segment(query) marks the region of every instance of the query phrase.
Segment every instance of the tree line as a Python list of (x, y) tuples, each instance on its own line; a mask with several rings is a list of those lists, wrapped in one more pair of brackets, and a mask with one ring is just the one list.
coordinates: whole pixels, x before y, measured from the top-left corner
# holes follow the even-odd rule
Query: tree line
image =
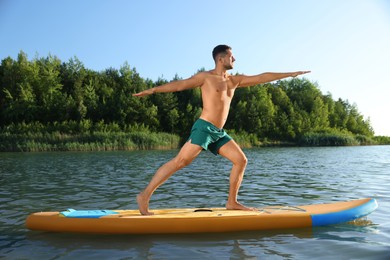
[[(134, 97), (130, 94), (169, 82), (165, 79), (161, 78), (156, 81), (142, 78), (126, 61), (119, 69), (109, 68), (102, 71), (96, 71), (86, 68), (76, 56), (65, 63), (55, 56), (39, 57), (30, 60), (22, 50), (15, 59), (9, 57), (2, 59), (0, 67), (0, 128), (4, 131), (11, 125), (38, 123), (45, 126), (57, 126), (56, 131), (67, 131), (66, 124), (89, 124), (88, 131), (106, 125), (114, 126), (123, 132), (138, 129), (146, 129), (153, 132), (168, 132), (186, 138), (193, 123), (201, 113), (202, 100), (199, 88), (180, 92), (157, 94), (142, 98)], [(305, 79), (294, 78), (250, 87), (237, 89), (231, 105), (231, 110), (225, 128), (236, 133), (243, 133), (253, 136), (259, 140), (275, 140), (291, 142), (298, 142), (312, 135), (342, 135), (357, 136), (365, 140), (373, 138), (374, 132), (369, 121), (360, 113), (356, 105), (342, 99), (334, 100), (330, 93), (323, 94), (317, 84)], [(179, 80), (178, 75), (173, 80)]]

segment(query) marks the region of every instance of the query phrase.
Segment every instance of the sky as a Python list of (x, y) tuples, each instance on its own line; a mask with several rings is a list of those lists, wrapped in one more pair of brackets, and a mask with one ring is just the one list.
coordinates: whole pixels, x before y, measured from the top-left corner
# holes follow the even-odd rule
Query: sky
[(115, 0), (34, 0), (0, 0), (0, 59), (11, 57), (15, 59), (20, 51), (27, 53), (29, 59), (54, 55), (64, 62), (76, 56), (88, 69), (102, 71), (110, 67), (120, 69), (126, 62), (139, 73), (141, 77), (156, 80), (160, 78), (171, 80), (176, 74), (182, 78), (190, 77), (203, 67), (207, 70), (215, 68), (210, 51), (218, 44), (230, 44), (236, 60), (232, 73), (251, 75), (267, 72), (289, 72), (301, 70), (312, 70), (305, 77), (318, 85), (323, 94), (331, 94), (334, 99), (348, 100), (350, 104), (355, 104), (365, 119), (369, 119), (376, 135), (390, 136), (390, 25), (390, 0), (384, 0), (244, 0), (240, 1), (226, 0), (147, 0), (137, 1)]

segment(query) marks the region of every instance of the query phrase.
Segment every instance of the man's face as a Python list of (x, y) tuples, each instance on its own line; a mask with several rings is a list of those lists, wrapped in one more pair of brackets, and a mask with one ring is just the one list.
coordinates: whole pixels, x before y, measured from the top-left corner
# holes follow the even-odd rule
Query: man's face
[(225, 69), (228, 70), (233, 69), (235, 59), (231, 50), (228, 50), (226, 55), (223, 58), (223, 64)]

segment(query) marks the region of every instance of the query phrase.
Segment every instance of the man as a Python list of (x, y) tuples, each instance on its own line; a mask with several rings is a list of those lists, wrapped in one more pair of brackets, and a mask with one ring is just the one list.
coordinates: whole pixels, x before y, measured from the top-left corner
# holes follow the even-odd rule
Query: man
[(302, 71), (287, 73), (265, 73), (253, 76), (237, 75), (231, 75), (226, 72), (232, 69), (235, 61), (230, 47), (226, 45), (219, 45), (214, 48), (212, 53), (215, 64), (215, 68), (209, 71), (201, 72), (187, 79), (175, 81), (134, 94), (133, 96), (141, 97), (157, 93), (175, 92), (200, 87), (202, 95), (203, 109), (199, 119), (193, 125), (189, 139), (183, 146), (176, 157), (159, 168), (148, 185), (137, 197), (139, 210), (142, 215), (154, 215), (149, 210), (149, 202), (153, 192), (177, 171), (190, 164), (199, 154), (203, 149), (209, 150), (215, 154), (219, 154), (231, 161), (233, 165), (230, 175), (230, 185), (228, 199), (226, 205), (226, 209), (235, 210), (254, 210), (241, 204), (237, 200), (238, 193), (247, 163), (247, 158), (241, 149), (237, 144), (223, 129), (228, 116), (231, 101), (236, 89), (242, 87), (246, 87), (281, 79), (288, 77), (295, 77), (302, 74), (308, 73), (311, 71)]

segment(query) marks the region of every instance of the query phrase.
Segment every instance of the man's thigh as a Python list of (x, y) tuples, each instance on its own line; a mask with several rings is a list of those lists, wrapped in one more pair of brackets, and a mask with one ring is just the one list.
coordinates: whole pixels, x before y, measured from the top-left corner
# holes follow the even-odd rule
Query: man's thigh
[(191, 141), (192, 140), (190, 140), (186, 142), (180, 150), (177, 156), (177, 157), (182, 158), (182, 159), (191, 161), (196, 158), (203, 149), (202, 147), (196, 144), (192, 144)]
[(241, 160), (246, 160), (246, 157), (244, 153), (237, 143), (234, 140), (230, 140), (229, 142), (222, 146), (219, 150), (219, 154), (224, 157), (233, 162), (233, 163), (243, 161)]

